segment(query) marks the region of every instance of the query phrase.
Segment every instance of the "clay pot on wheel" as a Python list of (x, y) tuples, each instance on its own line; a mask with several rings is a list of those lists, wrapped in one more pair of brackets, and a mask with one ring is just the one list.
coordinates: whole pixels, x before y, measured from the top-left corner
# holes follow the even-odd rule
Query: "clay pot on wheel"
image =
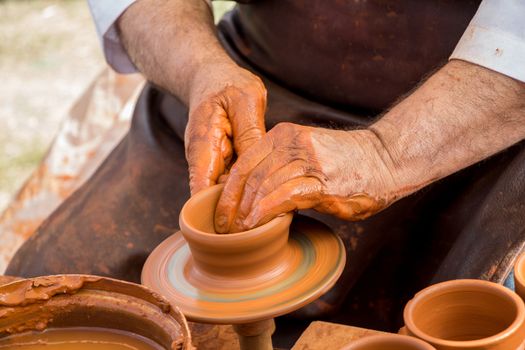
[(404, 312), (405, 327), (399, 332), (417, 337), (432, 345), (438, 350), (522, 350), (525, 345), (525, 305), (518, 295), (501, 285), (486, 281), (478, 280), (455, 280), (441, 283), (431, 286), (419, 292), (406, 306)]
[(225, 281), (236, 284), (243, 280), (260, 283), (270, 280), (284, 268), (283, 264), (287, 264), (287, 246), (292, 214), (285, 214), (278, 217), (264, 225), (244, 232), (220, 235), (216, 234), (213, 226), (215, 209), (217, 203), (222, 192), (222, 185), (211, 188), (199, 197), (199, 193), (186, 203), (181, 211), (179, 221), (182, 234), (189, 246), (195, 265), (195, 272), (204, 275), (196, 277), (208, 280), (206, 286), (224, 288)]
[(58, 330), (73, 327), (96, 329), (102, 328), (108, 331), (127, 332), (143, 337), (159, 345), (164, 349), (177, 350), (189, 350), (193, 348), (187, 322), (178, 309), (172, 306), (162, 297), (143, 286), (113, 279), (86, 275), (58, 275), (19, 280), (0, 286), (0, 342), (11, 342), (15, 338), (9, 336), (31, 331), (42, 331), (48, 329)]
[(142, 277), (143, 284), (162, 294), (173, 303), (180, 306), (181, 310), (189, 320), (206, 323), (223, 324), (242, 324), (266, 320), (294, 311), (317, 298), (332, 287), (343, 270), (345, 262), (345, 250), (341, 239), (325, 225), (312, 219), (296, 215), (292, 223), (293, 214), (289, 213), (277, 217), (265, 224), (247, 231), (228, 234), (216, 234), (214, 228), (214, 215), (216, 206), (224, 186), (216, 185), (200, 192), (190, 198), (181, 211), (179, 221), (181, 230), (161, 243), (148, 258), (143, 268)]
[(274, 327), (273, 318), (296, 310), (319, 297), (333, 286), (344, 268), (346, 256), (343, 242), (327, 226), (312, 219), (296, 216), (293, 222), (291, 213), (279, 216), (265, 224), (247, 231), (228, 234), (216, 234), (214, 228), (215, 209), (224, 186), (216, 185), (201, 191), (188, 200), (181, 211), (179, 221), (181, 230), (161, 243), (149, 256), (142, 271), (143, 284), (162, 294), (173, 303), (180, 306), (183, 313), (192, 321), (219, 324), (234, 324), (240, 341), (241, 348), (249, 350), (272, 349), (271, 337)]
[(416, 338), (403, 335), (389, 334), (382, 334), (365, 337), (354, 342), (340, 350), (417, 350), (435, 350), (435, 348), (421, 340)]

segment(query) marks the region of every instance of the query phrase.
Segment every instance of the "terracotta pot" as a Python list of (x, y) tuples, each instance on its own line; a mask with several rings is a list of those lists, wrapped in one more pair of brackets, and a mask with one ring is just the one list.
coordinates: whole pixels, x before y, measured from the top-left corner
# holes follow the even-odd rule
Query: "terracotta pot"
[(525, 306), (523, 301), (512, 291), (498, 284), (480, 280), (455, 280), (441, 283), (431, 286), (418, 293), (406, 306), (404, 312), (405, 327), (399, 332), (420, 338), (440, 350), (474, 349), (479, 350), (516, 350), (525, 348)]
[(195, 195), (186, 203), (181, 211), (179, 221), (182, 233), (189, 246), (197, 271), (203, 275), (198, 279), (209, 278), (208, 284), (217, 281), (223, 289), (225, 279), (237, 284), (239, 280), (247, 280), (256, 279), (259, 284), (274, 278), (287, 264), (287, 246), (290, 226), (293, 215), (289, 214), (282, 215), (265, 224), (251, 230), (238, 233), (219, 235), (214, 232), (213, 220), (216, 206), (224, 185), (217, 185)]
[(518, 257), (518, 258), (514, 266), (514, 274), (515, 290), (518, 295), (524, 300), (525, 300), (525, 252)]
[(178, 305), (189, 320), (206, 323), (223, 324), (249, 324), (267, 320), (294, 311), (321, 296), (333, 286), (343, 271), (346, 259), (344, 244), (338, 236), (327, 226), (313, 219), (296, 215), (292, 224), (292, 214), (284, 214), (259, 227), (243, 232), (217, 235), (214, 231), (214, 212), (224, 185), (217, 185), (199, 192), (186, 202), (180, 214), (180, 231), (165, 240), (149, 255), (142, 272), (142, 283), (163, 295), (174, 304)]
[(353, 342), (340, 350), (417, 350), (435, 350), (435, 348), (421, 340), (410, 336), (391, 334), (381, 334), (366, 337)]
[(154, 341), (166, 349), (193, 349), (187, 323), (184, 317), (176, 307), (172, 307), (166, 300), (143, 286), (113, 279), (84, 275), (59, 275), (20, 280), (0, 286), (0, 339), (7, 336), (28, 331), (67, 327), (95, 327), (119, 330), (135, 333)]

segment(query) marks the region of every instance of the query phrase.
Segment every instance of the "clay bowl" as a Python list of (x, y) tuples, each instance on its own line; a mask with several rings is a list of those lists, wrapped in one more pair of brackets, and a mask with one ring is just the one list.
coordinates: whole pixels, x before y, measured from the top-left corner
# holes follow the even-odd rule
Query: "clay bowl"
[(83, 275), (58, 275), (19, 280), (0, 286), (0, 339), (11, 335), (29, 331), (40, 331), (50, 328), (79, 327), (94, 327), (131, 332), (152, 340), (166, 349), (178, 350), (193, 349), (187, 323), (184, 317), (177, 308), (173, 307), (162, 297), (140, 285), (102, 277)]
[(521, 300), (525, 300), (525, 252), (518, 257), (518, 258), (514, 266), (514, 274), (515, 290), (518, 295), (523, 299)]
[(312, 219), (297, 215), (292, 223), (292, 214), (284, 214), (259, 227), (243, 232), (227, 234), (217, 234), (214, 230), (214, 219), (215, 209), (224, 185), (217, 185), (199, 192), (188, 200), (181, 211), (179, 221), (181, 230), (162, 242), (149, 256), (142, 271), (142, 283), (165, 296), (172, 303), (180, 306), (181, 310), (189, 320), (205, 323), (240, 324), (265, 320), (294, 311), (319, 297), (333, 286), (343, 270), (346, 258), (344, 246), (340, 238), (325, 225)]
[(341, 350), (417, 350), (435, 350), (435, 348), (421, 340), (410, 336), (391, 334), (380, 334), (366, 337), (353, 342)]
[(461, 349), (482, 350), (514, 350), (523, 349), (525, 337), (525, 306), (523, 301), (512, 291), (498, 284), (480, 280), (455, 280), (441, 283), (431, 286), (419, 292), (406, 306), (404, 310), (405, 327), (399, 332), (417, 337), (432, 345), (439, 350), (457, 350)]
[(191, 198), (184, 206), (180, 213), (179, 222), (182, 234), (190, 248), (196, 271), (203, 274), (212, 283), (220, 283), (222, 287), (225, 280), (235, 281), (257, 279), (259, 283), (272, 278), (280, 272), (286, 263), (286, 258), (289, 229), (293, 215), (289, 214), (282, 215), (264, 225), (244, 232), (227, 234), (216, 234), (213, 226), (215, 209), (224, 185), (217, 185), (199, 193)]

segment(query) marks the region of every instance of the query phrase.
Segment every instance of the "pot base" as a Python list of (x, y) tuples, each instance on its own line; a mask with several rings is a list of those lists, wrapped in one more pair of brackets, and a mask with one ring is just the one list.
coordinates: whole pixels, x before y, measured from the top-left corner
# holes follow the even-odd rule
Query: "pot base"
[(341, 239), (326, 226), (312, 219), (298, 216), (291, 225), (286, 257), (281, 265), (264, 276), (249, 276), (244, 279), (230, 279), (202, 274), (195, 266), (187, 243), (179, 232), (168, 238), (157, 247), (148, 258), (142, 271), (142, 283), (166, 297), (169, 301), (178, 306), (186, 317), (193, 321), (220, 324), (237, 324), (268, 319), (291, 312), (313, 301), (330, 289), (342, 273), (346, 261), (345, 249)]

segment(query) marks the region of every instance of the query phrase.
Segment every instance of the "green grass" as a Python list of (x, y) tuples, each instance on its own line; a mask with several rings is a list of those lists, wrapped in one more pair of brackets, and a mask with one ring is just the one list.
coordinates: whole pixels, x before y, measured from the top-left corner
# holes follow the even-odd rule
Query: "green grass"
[[(102, 54), (95, 34), (95, 30), (85, 0), (0, 0), (0, 76), (2, 80), (0, 87), (0, 212), (10, 198), (24, 182), (42, 158), (68, 109), (80, 95), (103, 65)], [(227, 11), (236, 4), (232, 1), (213, 1), (216, 22)]]
[[(15, 193), (26, 177), (34, 168), (42, 158), (46, 152), (45, 145), (38, 141), (35, 143), (20, 145), (20, 149), (17, 154), (11, 157), (0, 157), (0, 189), (11, 194)], [(6, 144), (0, 141), (0, 149), (4, 149)], [(20, 174), (24, 174), (23, 178)]]
[(10, 198), (24, 182), (44, 155), (62, 120), (70, 107), (102, 67), (102, 57), (95, 32), (85, 0), (8, 0), (0, 2), (0, 76), (2, 80), (0, 87), (0, 212)]

